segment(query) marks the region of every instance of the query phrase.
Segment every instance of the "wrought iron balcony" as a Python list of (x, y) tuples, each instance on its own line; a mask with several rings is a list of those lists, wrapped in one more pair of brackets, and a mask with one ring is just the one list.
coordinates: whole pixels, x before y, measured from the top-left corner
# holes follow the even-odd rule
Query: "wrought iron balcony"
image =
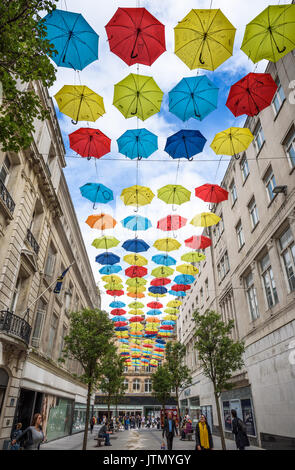
[(12, 215), (13, 213), (15, 208), (15, 204), (7, 189), (4, 184), (0, 178), (0, 195), (1, 199), (4, 203), (6, 207), (9, 211)]
[(17, 337), (21, 339), (28, 345), (29, 345), (31, 331), (31, 327), (27, 321), (22, 318), (18, 316), (13, 314), (7, 310), (0, 310), (0, 332), (3, 331), (9, 335)]
[(32, 248), (36, 254), (37, 256), (39, 251), (39, 246), (32, 233), (29, 228), (28, 230), (27, 228), (27, 240)]

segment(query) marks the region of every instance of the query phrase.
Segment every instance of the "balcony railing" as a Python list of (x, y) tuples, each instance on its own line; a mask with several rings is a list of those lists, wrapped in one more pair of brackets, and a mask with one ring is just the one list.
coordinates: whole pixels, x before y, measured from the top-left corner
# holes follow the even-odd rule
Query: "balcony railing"
[(0, 196), (5, 205), (11, 214), (13, 214), (15, 208), (15, 204), (13, 200), (1, 179), (0, 180)]
[(27, 321), (22, 318), (18, 316), (13, 314), (7, 310), (2, 310), (0, 313), (0, 332), (3, 331), (12, 336), (15, 336), (21, 339), (28, 345), (30, 340), (31, 328)]
[(39, 246), (32, 233), (29, 228), (27, 231), (27, 240), (36, 254), (37, 256), (39, 251)]

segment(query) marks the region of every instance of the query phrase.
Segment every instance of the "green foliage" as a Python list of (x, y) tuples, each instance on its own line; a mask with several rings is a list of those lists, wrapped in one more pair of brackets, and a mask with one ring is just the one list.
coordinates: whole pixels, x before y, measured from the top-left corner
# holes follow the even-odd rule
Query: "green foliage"
[(243, 366), (243, 361), (242, 356), (245, 350), (244, 343), (239, 341), (235, 342), (230, 335), (235, 323), (231, 320), (226, 325), (222, 320), (221, 315), (214, 311), (208, 310), (201, 316), (197, 309), (194, 313), (194, 319), (196, 326), (194, 337), (197, 339), (195, 346), (199, 354), (199, 358), (202, 364), (204, 375), (210, 379), (213, 383), (216, 396), (220, 396), (221, 392), (226, 389), (229, 389), (233, 386), (228, 382), (234, 372)]
[(101, 371), (102, 377), (100, 383), (100, 389), (102, 393), (106, 394), (108, 403), (111, 403), (112, 399), (115, 402), (122, 396), (126, 388), (124, 385), (124, 359), (118, 355), (116, 346), (112, 347), (104, 358), (101, 365)]
[(170, 373), (166, 365), (162, 366), (159, 366), (156, 370), (151, 376), (153, 393), (154, 396), (164, 407), (171, 395), (172, 384), (171, 377)]
[(23, 148), (27, 148), (33, 140), (32, 135), (35, 119), (43, 120), (50, 115), (33, 89), (27, 86), (32, 80), (40, 80), (44, 86), (49, 87), (54, 83), (56, 71), (48, 56), (52, 57), (55, 48), (45, 39), (45, 29), (39, 13), (49, 12), (56, 8), (56, 0), (1, 0), (0, 5), (0, 80), (3, 90), (3, 101), (0, 105), (0, 143), (3, 151), (17, 151)]
[(167, 367), (170, 373), (173, 386), (176, 390), (176, 394), (178, 398), (178, 392), (180, 388), (189, 386), (192, 382), (192, 379), (189, 368), (185, 365), (183, 363), (186, 353), (186, 346), (178, 342), (171, 342), (171, 341), (166, 344), (166, 361)]

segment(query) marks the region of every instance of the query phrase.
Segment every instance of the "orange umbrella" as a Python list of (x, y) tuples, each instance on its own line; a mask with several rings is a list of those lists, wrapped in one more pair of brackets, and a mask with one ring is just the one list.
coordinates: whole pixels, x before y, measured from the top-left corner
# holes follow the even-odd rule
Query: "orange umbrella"
[(111, 216), (107, 214), (101, 213), (102, 214), (91, 215), (87, 218), (86, 223), (92, 228), (102, 230), (114, 228), (117, 223), (115, 219)]
[(128, 296), (132, 298), (144, 298), (145, 296), (145, 294), (141, 293), (133, 293), (129, 292), (128, 294), (127, 292), (127, 296)]

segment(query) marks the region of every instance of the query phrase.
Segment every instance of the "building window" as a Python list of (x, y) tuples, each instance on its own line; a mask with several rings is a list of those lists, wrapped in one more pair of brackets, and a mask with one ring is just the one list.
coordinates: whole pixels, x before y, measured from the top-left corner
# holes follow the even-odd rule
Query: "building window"
[(217, 266), (217, 269), (219, 282), (221, 282), (229, 271), (230, 269), (228, 254), (226, 251), (224, 255), (221, 259)]
[[(123, 384), (123, 386), (126, 392), (127, 392), (129, 387), (129, 383), (128, 379), (125, 378)], [(128, 370), (128, 367), (127, 368)]]
[(133, 382), (133, 391), (136, 392), (140, 391), (140, 380), (138, 379), (134, 379)]
[(234, 179), (231, 184), (229, 190), (230, 188), (230, 191), (232, 204), (233, 206), (237, 199), (237, 193), (235, 184)]
[(270, 262), (269, 254), (266, 254), (260, 262), (261, 274), (264, 288), (265, 294), (267, 300), (268, 308), (272, 308), (277, 302), (278, 304), (278, 297), (272, 269)]
[(204, 302), (203, 293), (203, 288), (201, 288), (200, 291), (200, 298), (201, 304), (202, 306)]
[(152, 383), (151, 379), (145, 379), (145, 393), (151, 393), (152, 391)]
[(258, 211), (257, 208), (255, 199), (253, 198), (248, 206), (250, 217), (253, 229), (255, 228), (259, 221)]
[(53, 347), (55, 342), (57, 329), (58, 323), (58, 319), (57, 315), (53, 314), (51, 318), (51, 322), (50, 326), (48, 343), (47, 352), (47, 353), (50, 357), (52, 355)]
[(254, 143), (257, 153), (259, 152), (263, 145), (265, 141), (265, 139), (262, 127), (260, 123), (259, 123), (254, 132)]
[(294, 168), (295, 166), (295, 128), (293, 125), (286, 139), (285, 140), (284, 146), (287, 157), (290, 164), (291, 168)]
[(205, 282), (205, 291), (206, 299), (210, 298), (209, 297), (209, 290), (208, 279), (206, 279)]
[(245, 155), (242, 159), (240, 166), (242, 175), (243, 182), (245, 182), (249, 174), (249, 168), (247, 158)]
[(254, 285), (253, 275), (252, 272), (246, 277), (245, 281), (246, 283), (246, 288), (248, 303), (249, 308), (252, 320), (256, 320), (259, 316), (258, 305), (255, 286)]
[(7, 155), (6, 155), (1, 169), (0, 172), (0, 179), (4, 185), (5, 186), (7, 185), (8, 177), (9, 179), (9, 174), (11, 167), (11, 163)]
[(36, 312), (36, 316), (33, 333), (32, 336), (32, 346), (38, 348), (41, 336), (44, 320), (44, 319), (46, 315), (46, 309), (47, 305), (43, 300), (39, 300), (38, 305), (37, 311)]
[(17, 281), (13, 290), (12, 300), (10, 309), (12, 313), (14, 313), (16, 309), (16, 307), (21, 289), (22, 279), (20, 276), (18, 276)]
[(245, 241), (241, 221), (239, 221), (238, 225), (236, 227), (236, 231), (238, 242), (239, 249), (241, 249), (245, 243)]
[(295, 289), (295, 245), (293, 236), (290, 228), (284, 233), (279, 240), (281, 252), (281, 256), (284, 264), (286, 275), (290, 291), (294, 291)]
[[(224, 231), (224, 225), (222, 215), (221, 213), (219, 217), (221, 218), (221, 219), (217, 225), (216, 224), (216, 228), (217, 238), (219, 239)], [(198, 251), (203, 251), (204, 254), (204, 250), (200, 250)]]
[(64, 339), (67, 335), (67, 326), (65, 325), (63, 325), (61, 337), (60, 346), (59, 357), (62, 357), (62, 352), (64, 348), (65, 342), (64, 344)]
[(270, 167), (265, 177), (264, 178), (264, 182), (266, 189), (269, 201), (270, 202), (274, 199), (275, 195), (273, 191), (273, 190), (276, 186), (276, 183), (273, 171), (271, 167)]
[(273, 108), (275, 116), (277, 115), (283, 104), (285, 100), (285, 95), (281, 84), (279, 79), (278, 77), (275, 81), (278, 86), (278, 88), (274, 96), (272, 103)]
[(54, 246), (50, 245), (49, 248), (44, 272), (46, 276), (52, 277), (54, 273), (55, 264), (56, 260), (56, 250), (52, 247)]

